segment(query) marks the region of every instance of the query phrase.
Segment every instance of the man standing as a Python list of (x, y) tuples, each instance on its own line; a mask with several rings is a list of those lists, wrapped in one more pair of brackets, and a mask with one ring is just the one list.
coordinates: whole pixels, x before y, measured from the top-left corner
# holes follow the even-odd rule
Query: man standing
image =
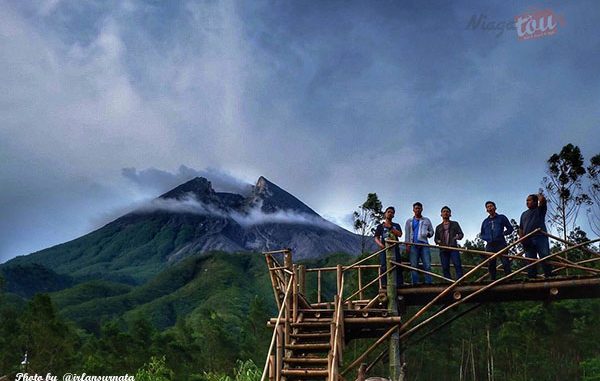
[[(544, 232), (546, 232), (545, 218), (547, 210), (547, 202), (542, 193), (538, 194), (532, 194), (527, 197), (526, 202), (528, 210), (522, 213), (520, 220), (519, 232), (519, 237), (526, 235), (539, 228)], [(547, 236), (537, 232), (536, 234), (523, 241), (523, 245), (525, 252), (527, 258), (537, 259), (539, 254), (540, 259), (550, 255), (549, 241)], [(542, 263), (545, 278), (552, 277), (552, 267), (546, 262), (542, 262)], [(533, 266), (528, 269), (528, 278), (534, 278), (537, 276), (537, 266)]]
[[(457, 240), (461, 240), (464, 236), (461, 228), (458, 222), (450, 220), (451, 214), (451, 210), (448, 206), (444, 206), (441, 210), (442, 223), (437, 226), (435, 230), (435, 236), (434, 240), (437, 245), (449, 247), (457, 247)], [(440, 259), (444, 277), (452, 279), (450, 271), (450, 261), (454, 266), (457, 280), (462, 277), (463, 273), (459, 251), (455, 250), (445, 249), (440, 249)]]
[[(414, 217), (410, 218), (406, 221), (405, 230), (406, 232), (405, 241), (410, 249), (409, 259), (411, 267), (417, 268), (420, 260), (425, 271), (431, 271), (431, 257), (429, 247), (422, 246), (408, 245), (408, 243), (413, 243), (428, 244), (428, 239), (434, 235), (434, 232), (431, 221), (426, 217), (422, 217), (423, 205), (419, 202), (415, 202), (413, 206)], [(419, 283), (419, 275), (417, 271), (411, 269), (412, 285)], [(431, 275), (425, 273), (424, 278), (426, 284), (431, 284), (432, 280)]]
[[(487, 201), (484, 205), (489, 216), (483, 220), (481, 227), (480, 238), (486, 242), (485, 250), (488, 252), (495, 253), (501, 250), (507, 246), (505, 236), (510, 235), (514, 230), (507, 217), (504, 215), (496, 213), (496, 204), (492, 201)], [(496, 257), (488, 262), (488, 267), (491, 280), (496, 280), (496, 266), (497, 264)], [(511, 266), (510, 259), (502, 255), (501, 260), (505, 276), (511, 273)]]
[[(382, 249), (386, 249), (385, 241), (387, 238), (397, 240), (402, 236), (402, 230), (399, 224), (392, 222), (392, 220), (395, 214), (395, 208), (391, 206), (386, 208), (384, 215), (384, 222), (377, 226), (375, 232), (375, 243)], [(380, 254), (380, 275), (385, 273), (387, 271), (386, 258), (386, 251), (382, 251)], [(403, 284), (402, 268), (398, 267), (396, 268), (397, 282), (396, 287)], [(397, 263), (401, 263), (401, 257), (399, 245), (394, 246), (395, 260)], [(382, 275), (381, 282), (383, 288), (387, 288), (387, 275)]]

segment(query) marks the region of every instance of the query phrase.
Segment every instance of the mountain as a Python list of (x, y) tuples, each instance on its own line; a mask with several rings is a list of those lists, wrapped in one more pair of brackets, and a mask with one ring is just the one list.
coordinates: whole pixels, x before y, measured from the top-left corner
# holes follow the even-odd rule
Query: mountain
[[(75, 284), (83, 281), (100, 279), (127, 284), (142, 284), (168, 266), (191, 256), (215, 251), (236, 252), (255, 252), (291, 248), (296, 259), (308, 259), (319, 258), (334, 252), (343, 252), (354, 255), (360, 251), (360, 237), (326, 220), (300, 200), (262, 176), (246, 195), (214, 191), (208, 179), (197, 177), (165, 193), (146, 205), (125, 215), (90, 233), (74, 240), (25, 256), (18, 257), (2, 265), (3, 272), (9, 272), (16, 266), (44, 266), (48, 274), (69, 275), (69, 281), (60, 279), (63, 284)], [(49, 290), (56, 290), (50, 285), (44, 285)], [(10, 282), (6, 287), (11, 290)]]

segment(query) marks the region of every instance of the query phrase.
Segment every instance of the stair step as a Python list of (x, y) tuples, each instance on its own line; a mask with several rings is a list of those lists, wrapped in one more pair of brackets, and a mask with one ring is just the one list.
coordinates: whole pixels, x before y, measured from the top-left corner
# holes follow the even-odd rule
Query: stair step
[(330, 344), (328, 343), (307, 343), (305, 344), (289, 344), (285, 346), (286, 349), (293, 350), (326, 350), (330, 349)]
[(292, 327), (319, 327), (330, 326), (331, 322), (330, 320), (326, 321), (324, 320), (320, 320), (322, 321), (306, 321), (294, 323), (290, 323)]
[(293, 364), (310, 364), (315, 365), (324, 364), (324, 365), (328, 364), (328, 359), (326, 358), (312, 357), (291, 357), (289, 358), (284, 358), (283, 361), (284, 363)]
[(307, 333), (301, 332), (303, 333), (291, 333), (290, 335), (298, 339), (314, 339), (327, 338), (331, 336), (331, 332), (313, 332)]
[(328, 377), (328, 369), (281, 369), (281, 376), (294, 377)]

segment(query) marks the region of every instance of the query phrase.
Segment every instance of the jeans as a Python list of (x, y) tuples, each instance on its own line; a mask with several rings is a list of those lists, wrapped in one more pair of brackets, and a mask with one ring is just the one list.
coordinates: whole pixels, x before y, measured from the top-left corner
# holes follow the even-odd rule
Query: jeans
[[(550, 254), (550, 250), (548, 237), (540, 235), (529, 238), (523, 245), (525, 250), (526, 257), (529, 258), (537, 259), (539, 254), (540, 259), (545, 257)], [(542, 266), (544, 273), (546, 277), (550, 277), (552, 274), (552, 267), (546, 262), (542, 262)], [(528, 268), (528, 278), (535, 278), (537, 275), (537, 265)]]
[[(431, 256), (429, 247), (417, 246), (412, 245), (410, 249), (409, 259), (411, 267), (417, 268), (420, 260), (423, 266), (423, 270), (427, 271), (431, 271)], [(411, 270), (412, 284), (417, 284), (419, 281), (419, 274), (416, 270)], [(432, 284), (432, 277), (428, 274), (424, 274), (425, 284)]]
[(450, 261), (454, 266), (456, 274), (456, 279), (460, 279), (463, 275), (463, 271), (459, 252), (455, 250), (448, 250), (440, 249), (440, 260), (444, 277), (449, 279), (453, 279), (450, 272)]
[[(380, 275), (386, 272), (387, 270), (386, 255), (386, 251), (384, 251), (379, 254), (380, 262)], [(396, 266), (396, 277), (397, 283), (395, 287), (402, 286), (404, 282), (403, 279), (402, 268)], [(401, 256), (399, 248), (394, 248), (394, 261), (401, 264)], [(387, 274), (382, 276), (381, 280), (382, 288), (387, 288)]]
[[(486, 245), (486, 252), (496, 253), (503, 249), (508, 245), (502, 242), (491, 242)], [(497, 270), (496, 268), (497, 264), (497, 257), (488, 262), (488, 268), (491, 280), (496, 280)], [(511, 263), (509, 258), (502, 256), (500, 258), (505, 276), (511, 273)], [(504, 254), (508, 254), (506, 251)]]

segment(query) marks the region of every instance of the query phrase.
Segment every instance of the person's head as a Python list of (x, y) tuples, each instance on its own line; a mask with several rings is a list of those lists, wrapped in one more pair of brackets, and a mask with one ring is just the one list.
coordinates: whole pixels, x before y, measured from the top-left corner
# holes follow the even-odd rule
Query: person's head
[(491, 215), (491, 216), (495, 215), (496, 211), (496, 204), (492, 201), (486, 201), (485, 206), (487, 213)]
[(441, 208), (441, 216), (443, 220), (448, 220), (451, 216), (451, 209), (447, 206), (445, 206)]
[(384, 212), (384, 218), (387, 220), (392, 220), (395, 214), (395, 208), (392, 206), (390, 206), (386, 208)]
[(413, 211), (415, 216), (420, 218), (423, 210), (423, 205), (419, 202), (415, 202), (413, 205)]
[(535, 194), (531, 194), (527, 197), (526, 202), (527, 208), (532, 209), (537, 207), (538, 205), (538, 196)]

